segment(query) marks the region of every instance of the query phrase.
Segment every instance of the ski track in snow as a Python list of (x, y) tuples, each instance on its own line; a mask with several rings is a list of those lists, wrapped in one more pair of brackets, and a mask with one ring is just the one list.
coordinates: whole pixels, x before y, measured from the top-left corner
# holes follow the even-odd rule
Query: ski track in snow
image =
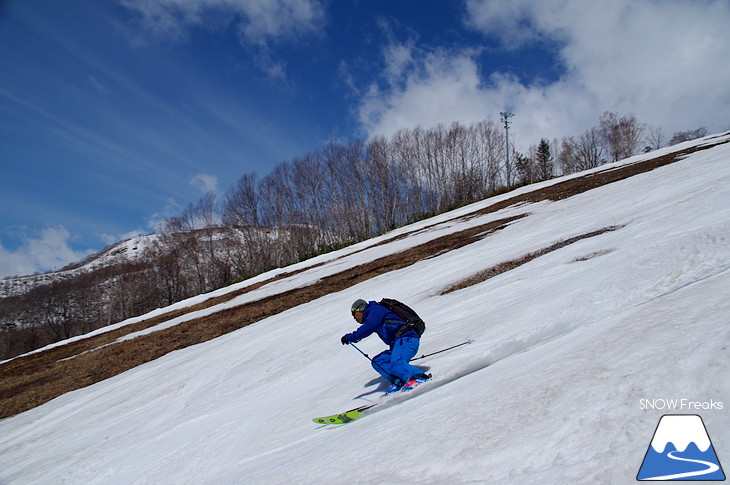
[[(227, 303), (231, 305), (304, 284), (382, 255), (391, 254), (440, 234), (519, 214), (528, 215), (474, 243), (322, 297), (216, 339), (175, 352), (97, 384), (67, 394), (25, 413), (0, 421), (0, 484), (224, 484), (541, 483), (633, 483), (662, 410), (640, 410), (641, 398), (678, 398), (725, 402), (725, 409), (700, 412), (720, 458), (730, 452), (730, 325), (730, 143), (691, 154), (682, 161), (560, 201), (525, 204), (465, 220), (453, 219), (492, 202), (483, 202), (394, 232), (414, 234), (379, 247), (370, 242), (320, 257), (324, 265), (277, 282)], [(383, 389), (366, 359), (339, 343), (340, 336), (355, 329), (347, 307), (356, 298), (376, 299), (387, 296), (404, 300), (423, 316), (428, 326), (419, 353), (428, 353), (471, 338), (474, 343), (416, 362), (435, 376), (430, 382), (375, 408), (373, 414), (342, 426), (319, 426), (310, 419), (376, 401)], [(471, 275), (567, 239), (613, 225), (619, 229), (572, 243), (481, 283), (442, 296), (441, 291)], [(375, 354), (384, 348), (375, 336), (361, 341), (363, 352)]]

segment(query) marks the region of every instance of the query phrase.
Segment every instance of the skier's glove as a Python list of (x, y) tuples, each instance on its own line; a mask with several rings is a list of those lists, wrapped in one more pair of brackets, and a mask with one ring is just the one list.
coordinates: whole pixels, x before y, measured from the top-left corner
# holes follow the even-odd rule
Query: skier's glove
[(345, 336), (342, 336), (341, 341), (342, 345), (348, 345), (350, 343), (347, 335), (343, 335)]

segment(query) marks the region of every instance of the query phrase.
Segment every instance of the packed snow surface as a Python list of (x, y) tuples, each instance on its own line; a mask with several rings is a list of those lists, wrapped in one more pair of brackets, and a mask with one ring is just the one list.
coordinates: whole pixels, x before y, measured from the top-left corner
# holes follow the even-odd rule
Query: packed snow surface
[[(473, 218), (454, 218), (493, 203), (495, 198), (400, 230), (410, 236), (379, 246), (373, 241), (320, 257), (323, 265), (271, 283), (225, 304), (230, 306), (313, 282), (324, 276), (467, 227), (524, 213), (524, 217), (476, 242), (330, 294), (211, 341), (171, 353), (159, 359), (0, 422), (0, 484), (298, 484), (475, 483), (504, 484), (633, 483), (662, 414), (701, 414), (721, 464), (730, 463), (730, 143), (693, 153), (682, 161), (559, 201), (523, 204)], [(364, 357), (350, 347), (340, 345), (340, 336), (357, 328), (348, 308), (356, 298), (376, 300), (386, 296), (401, 299), (416, 309), (428, 323), (419, 355), (473, 339), (473, 343), (415, 362), (435, 377), (407, 398), (343, 426), (317, 425), (311, 419), (377, 401), (385, 387)], [(475, 273), (581, 235), (608, 228), (605, 232), (581, 239), (484, 282), (444, 295), (444, 289)], [(372, 357), (385, 347), (374, 335), (357, 345)]]

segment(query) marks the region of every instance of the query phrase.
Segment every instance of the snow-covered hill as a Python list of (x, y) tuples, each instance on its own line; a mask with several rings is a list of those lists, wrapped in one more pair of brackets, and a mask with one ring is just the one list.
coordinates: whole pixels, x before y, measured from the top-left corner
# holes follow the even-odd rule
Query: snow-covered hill
[[(730, 142), (695, 152), (678, 162), (561, 200), (512, 205), (495, 212), (481, 210), (515, 194), (485, 201), (287, 269), (290, 275), (217, 305), (125, 337), (140, 337), (187, 320), (317, 282), (337, 272), (472, 227), (514, 217), (508, 224), (460, 247), (322, 296), (213, 340), (176, 351), (117, 376), (60, 397), (34, 409), (0, 421), (0, 484), (73, 484), (474, 483), (506, 484), (633, 483), (662, 414), (700, 414), (722, 464), (730, 460)], [(388, 296), (404, 300), (428, 321), (420, 353), (427, 353), (473, 338), (474, 343), (417, 362), (435, 377), (406, 400), (344, 426), (319, 426), (311, 418), (377, 401), (384, 387), (364, 357), (338, 340), (357, 326), (347, 310), (355, 298), (377, 299)], [(508, 261), (521, 263), (486, 280), (447, 293), (457, 283)], [(358, 345), (372, 356), (384, 347), (373, 336)], [(215, 297), (270, 278), (266, 275), (216, 293)], [(520, 189), (535, 192), (561, 181), (557, 180)], [(728, 134), (683, 145), (728, 141)], [(200, 302), (211, 296), (202, 296), (177, 306)], [(658, 156), (656, 152), (621, 163)]]
[(136, 237), (114, 244), (76, 264), (57, 271), (39, 274), (4, 278), (0, 280), (0, 298), (25, 294), (39, 285), (45, 285), (71, 279), (80, 275), (104, 268), (138, 262), (146, 257), (146, 252), (158, 243), (159, 235), (151, 234)]

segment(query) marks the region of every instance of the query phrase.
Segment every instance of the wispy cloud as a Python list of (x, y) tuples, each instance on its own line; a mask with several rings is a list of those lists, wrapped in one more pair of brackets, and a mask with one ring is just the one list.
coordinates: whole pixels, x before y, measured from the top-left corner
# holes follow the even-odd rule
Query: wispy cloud
[(324, 9), (318, 0), (158, 0), (154, 1), (140, 0), (119, 0), (122, 5), (136, 12), (139, 16), (139, 22), (148, 31), (154, 35), (176, 39), (186, 36), (190, 28), (203, 27), (211, 29), (223, 28), (234, 22), (245, 41), (253, 43), (265, 43), (271, 40), (282, 39), (292, 39), (299, 35), (308, 34), (320, 30), (324, 17)]
[(316, 0), (243, 0), (227, 2), (239, 13), (243, 15), (243, 20), (238, 24), (242, 37), (252, 43), (268, 42), (270, 40), (291, 40), (303, 35), (307, 35), (319, 32), (323, 26), (325, 17), (323, 6)]
[(97, 92), (100, 94), (110, 94), (111, 90), (108, 86), (97, 79), (97, 78), (92, 76), (88, 80), (89, 85)]
[(200, 173), (193, 176), (190, 181), (190, 184), (197, 188), (201, 193), (205, 194), (209, 192), (218, 193), (219, 189), (218, 184), (218, 177), (213, 175), (205, 174)]
[(271, 54), (271, 45), (284, 42), (295, 42), (306, 36), (320, 34), (323, 30), (326, 18), (325, 9), (319, 0), (159, 0), (152, 2), (144, 0), (120, 0), (121, 4), (136, 13), (136, 23), (140, 28), (135, 34), (135, 42), (142, 42), (145, 37), (150, 36), (173, 41), (181, 41), (187, 39), (191, 31), (196, 28), (202, 28), (210, 30), (221, 30), (233, 24), (238, 33), (241, 44), (256, 53), (255, 62), (270, 79), (280, 80), (285, 78), (285, 63)]

